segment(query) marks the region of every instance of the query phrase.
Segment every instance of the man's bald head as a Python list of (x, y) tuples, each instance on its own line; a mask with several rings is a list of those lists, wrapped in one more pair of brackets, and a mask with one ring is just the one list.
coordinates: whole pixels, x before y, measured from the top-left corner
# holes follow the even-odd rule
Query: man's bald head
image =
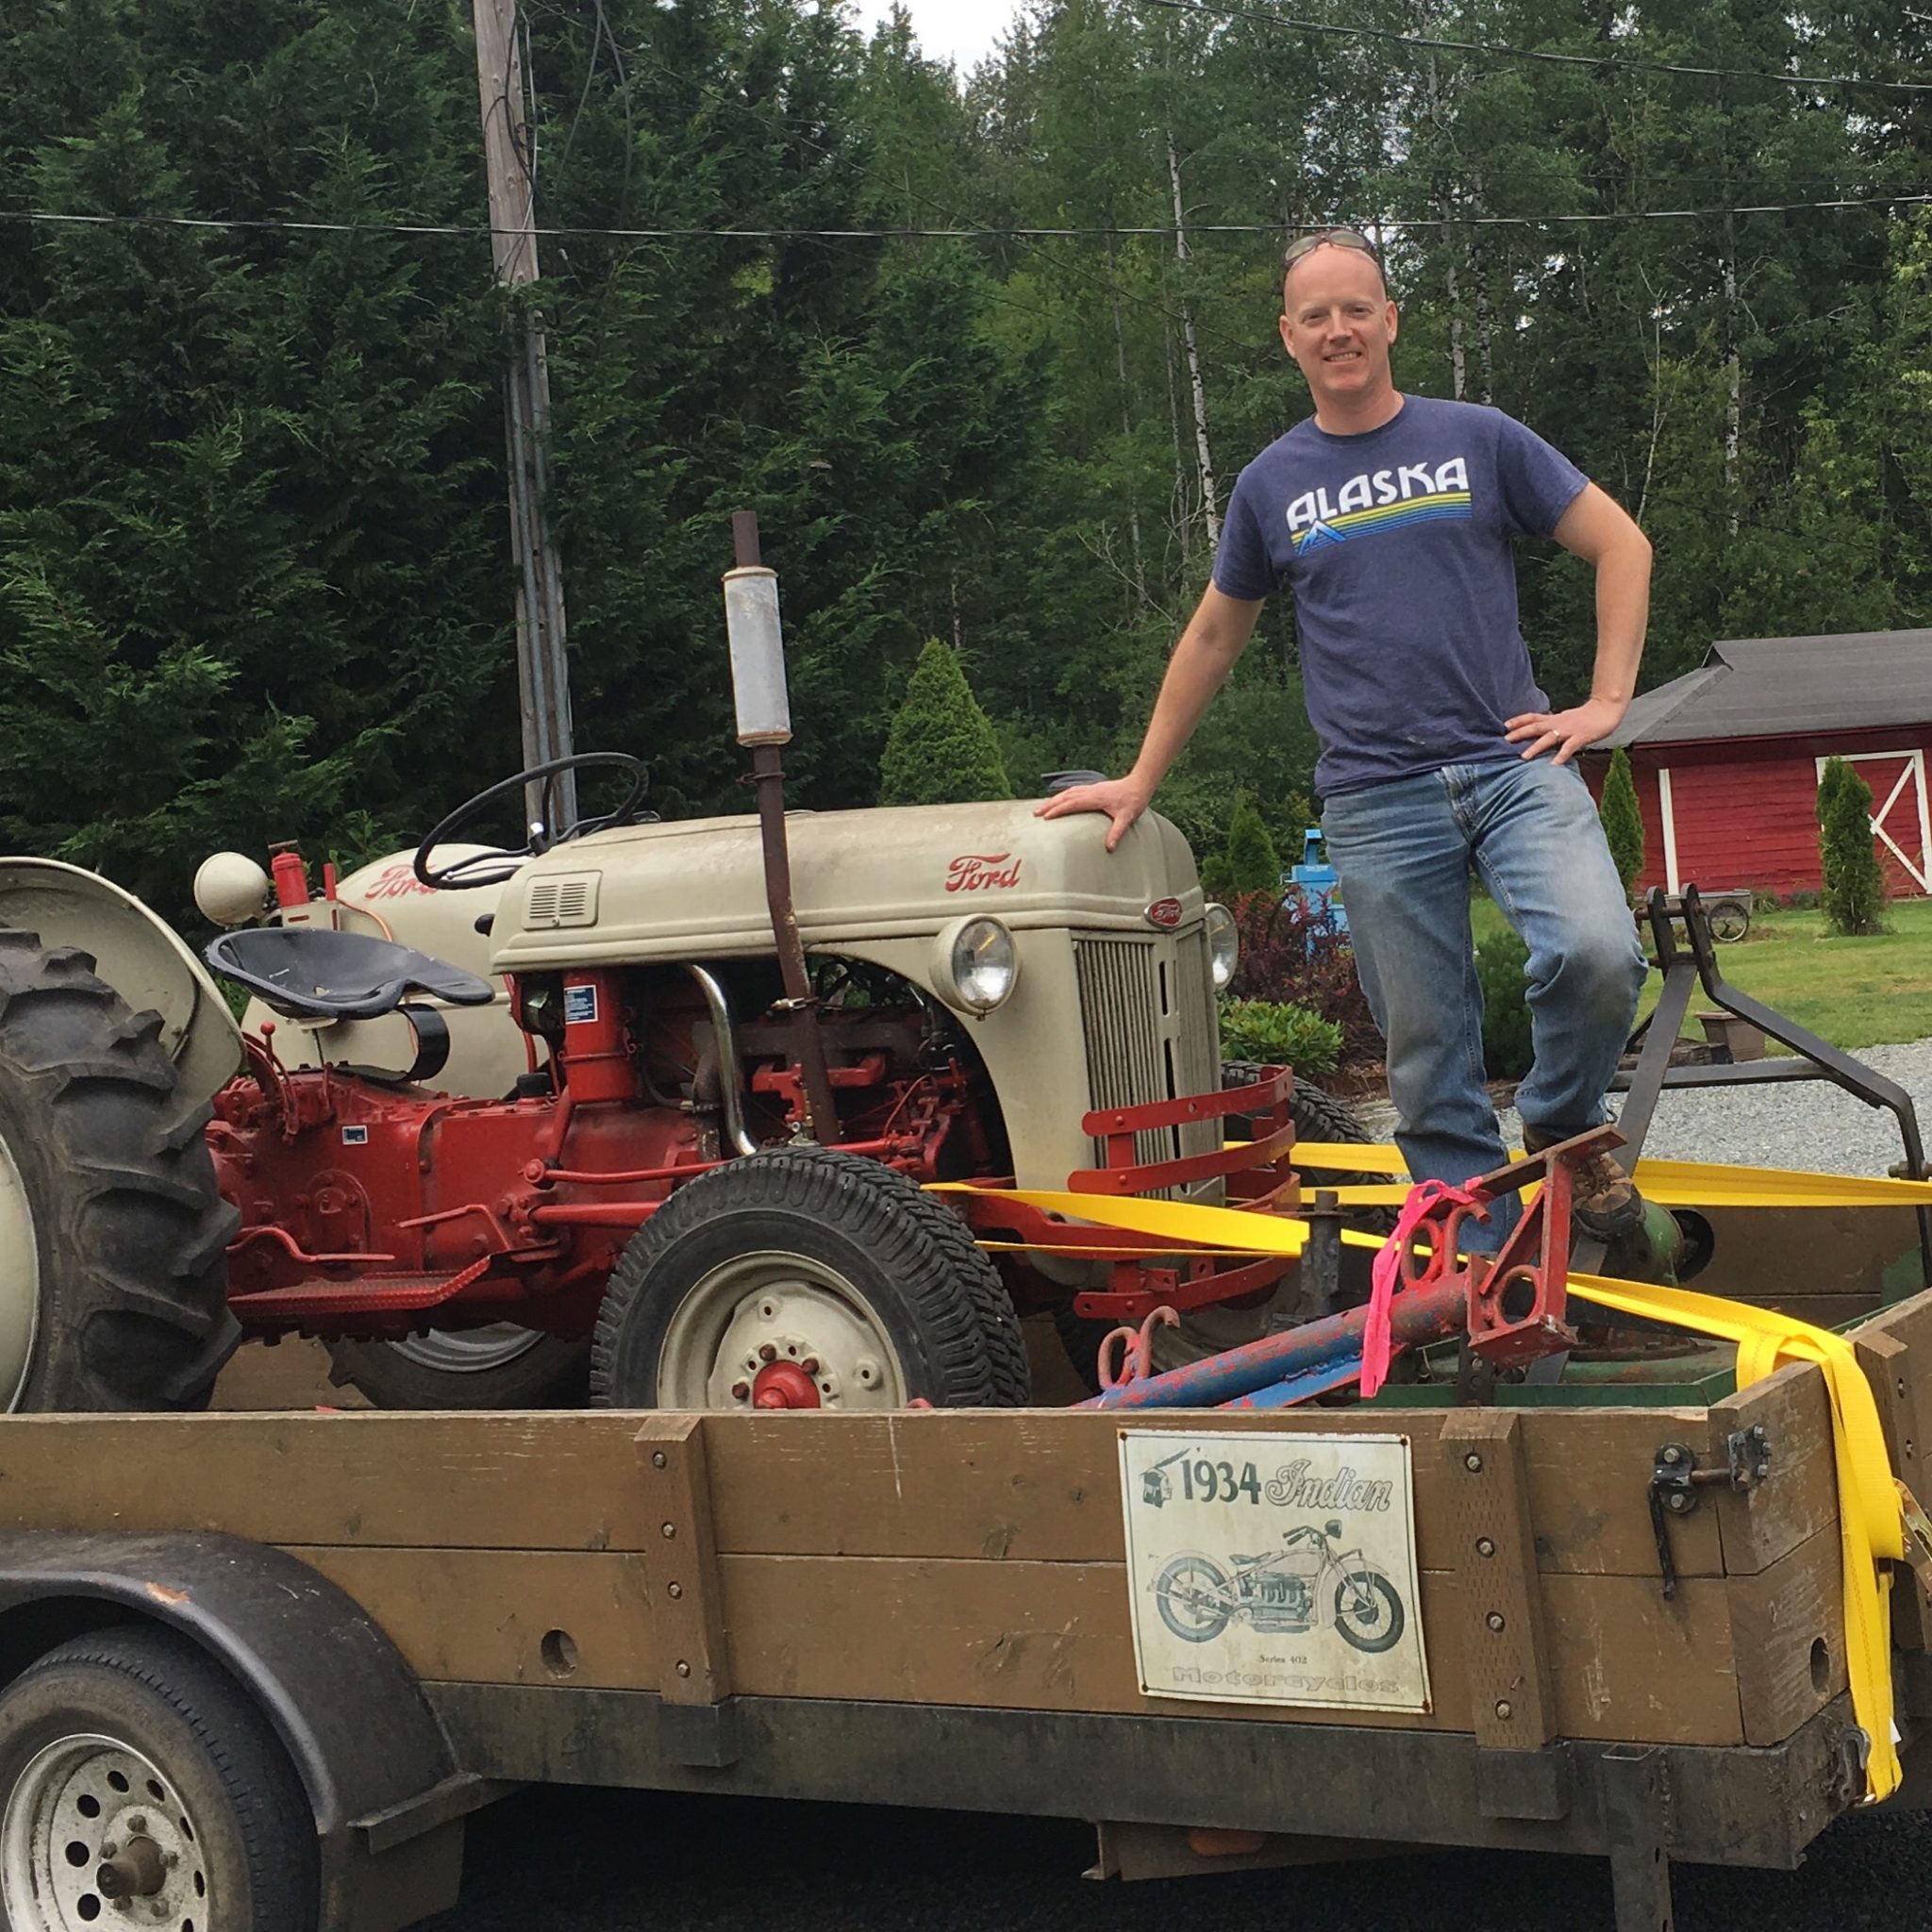
[(1373, 265), (1384, 298), (1388, 296), (1386, 277), (1378, 253), (1367, 238), (1358, 231), (1348, 227), (1331, 227), (1310, 231), (1290, 243), (1283, 256), (1284, 289), (1285, 292), (1298, 267), (1326, 251), (1337, 250), (1363, 258)]

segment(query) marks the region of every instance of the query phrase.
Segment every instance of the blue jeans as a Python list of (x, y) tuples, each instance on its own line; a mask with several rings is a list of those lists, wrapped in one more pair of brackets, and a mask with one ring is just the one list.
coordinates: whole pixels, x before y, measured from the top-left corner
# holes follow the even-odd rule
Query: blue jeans
[(1336, 795), (1324, 808), (1323, 825), (1341, 886), (1360, 981), (1387, 1047), (1388, 1081), (1399, 1122), (1397, 1140), (1413, 1176), (1457, 1183), (1501, 1164), (1505, 1157), (1495, 1113), (1485, 1090), (1481, 990), (1475, 973), (1469, 906), (1472, 869), (1529, 949), (1526, 974), (1535, 1064), (1515, 1096), (1524, 1125), (1547, 1140), (1581, 1132), (1607, 1119), (1604, 1098), (1636, 1010), (1646, 964), (1588, 788), (1573, 766), (1512, 758), (1459, 765)]

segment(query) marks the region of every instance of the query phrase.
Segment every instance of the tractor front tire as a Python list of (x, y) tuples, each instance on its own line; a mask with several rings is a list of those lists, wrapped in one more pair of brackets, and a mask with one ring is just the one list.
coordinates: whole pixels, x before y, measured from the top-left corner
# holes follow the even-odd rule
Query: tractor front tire
[(341, 1340), (327, 1341), (333, 1384), (355, 1386), (379, 1409), (486, 1410), (579, 1407), (587, 1392), (591, 1342), (589, 1338), (567, 1340), (506, 1323), (467, 1330), (434, 1330), (405, 1341)]
[(203, 1131), (211, 1110), (180, 1095), (175, 1067), (158, 1041), (162, 1022), (154, 1012), (133, 1013), (77, 949), (43, 947), (34, 934), (0, 929), (0, 1407), (30, 1411), (115, 1411), (202, 1408), (241, 1332), (226, 1304), (225, 1249), (238, 1217), (220, 1193)]
[(611, 1277), (594, 1336), (591, 1401), (603, 1407), (744, 1410), (768, 1407), (899, 1408), (917, 1399), (940, 1407), (1023, 1406), (1030, 1397), (1029, 1372), (1018, 1320), (996, 1271), (957, 1215), (901, 1174), (859, 1157), (821, 1149), (785, 1148), (735, 1159), (679, 1189), (631, 1241)]

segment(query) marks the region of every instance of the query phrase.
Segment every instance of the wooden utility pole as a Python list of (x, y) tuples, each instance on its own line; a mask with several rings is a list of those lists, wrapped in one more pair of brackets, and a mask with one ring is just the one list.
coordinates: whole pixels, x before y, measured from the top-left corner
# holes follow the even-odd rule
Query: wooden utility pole
[[(513, 303), (506, 375), (506, 420), (512, 553), (518, 575), (517, 630), (522, 738), (526, 768), (570, 756), (573, 748), (563, 590), (557, 551), (545, 517), (550, 399), (542, 316), (533, 305)], [(495, 275), (499, 285), (514, 291), (538, 277), (532, 145), (516, 33), (516, 0), (472, 0)], [(575, 775), (567, 774), (550, 789), (554, 830), (576, 818)], [(542, 811), (542, 787), (532, 787), (526, 803), (533, 818)]]

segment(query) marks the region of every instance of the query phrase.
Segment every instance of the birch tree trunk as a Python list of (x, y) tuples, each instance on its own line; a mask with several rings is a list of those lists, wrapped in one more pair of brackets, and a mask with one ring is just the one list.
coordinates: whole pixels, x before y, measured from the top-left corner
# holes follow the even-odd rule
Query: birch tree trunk
[[(1121, 425), (1124, 442), (1131, 442), (1133, 426), (1130, 406), (1130, 394), (1120, 299), (1117, 253), (1111, 234), (1107, 241), (1111, 317), (1115, 342)], [(1144, 610), (1150, 603), (1144, 568), (1141, 522), (1137, 498), (1130, 492), (1128, 499), (1128, 518), (1132, 564), (1132, 579), (1140, 607)]]
[(1724, 223), (1723, 276), (1725, 351), (1725, 402), (1724, 445), (1724, 470), (1728, 532), (1734, 539), (1740, 530), (1740, 457), (1741, 439), (1741, 367), (1737, 321), (1739, 288), (1735, 219), (1727, 212)]
[[(1183, 337), (1189, 368), (1197, 456), (1201, 482), (1203, 512), (1210, 550), (1218, 549), (1220, 524), (1217, 487), (1207, 422), (1204, 381), (1197, 339), (1190, 305), (1184, 292), (1179, 305)], [(1174, 221), (1177, 261), (1185, 265), (1189, 259), (1179, 165), (1171, 128), (1165, 136)]]

